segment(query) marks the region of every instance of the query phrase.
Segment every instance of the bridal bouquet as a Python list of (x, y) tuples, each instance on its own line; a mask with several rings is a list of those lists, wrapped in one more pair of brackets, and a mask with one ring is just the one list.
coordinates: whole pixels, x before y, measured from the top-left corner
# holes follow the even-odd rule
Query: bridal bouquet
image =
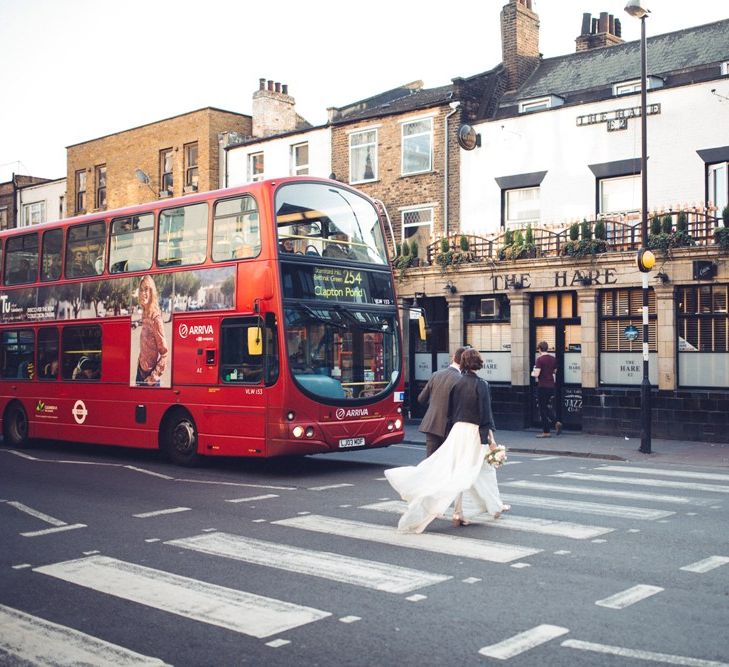
[(498, 445), (495, 449), (490, 449), (486, 455), (485, 459), (486, 463), (487, 463), (495, 468), (500, 468), (507, 459), (506, 451), (506, 447)]

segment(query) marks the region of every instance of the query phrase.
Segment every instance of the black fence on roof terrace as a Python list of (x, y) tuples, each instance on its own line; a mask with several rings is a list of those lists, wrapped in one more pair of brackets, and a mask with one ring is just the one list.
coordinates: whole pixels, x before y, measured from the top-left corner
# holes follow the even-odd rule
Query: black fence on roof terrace
[[(642, 247), (640, 219), (617, 220), (606, 217), (597, 220), (575, 223), (558, 230), (529, 226), (486, 236), (456, 233), (446, 238), (436, 240), (427, 246), (427, 260), (429, 264), (452, 265), (468, 262), (509, 260), (540, 257), (573, 256), (578, 257), (612, 252), (635, 251)], [(722, 219), (699, 210), (653, 212), (649, 218), (648, 247), (664, 251), (675, 247), (706, 246), (715, 245), (715, 229), (723, 227)]]

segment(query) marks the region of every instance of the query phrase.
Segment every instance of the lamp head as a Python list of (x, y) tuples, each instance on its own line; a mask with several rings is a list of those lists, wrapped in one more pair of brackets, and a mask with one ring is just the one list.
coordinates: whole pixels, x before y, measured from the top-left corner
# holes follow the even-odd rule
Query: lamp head
[(628, 0), (628, 1), (624, 9), (630, 16), (641, 19), (646, 17), (650, 10), (643, 6), (644, 0)]

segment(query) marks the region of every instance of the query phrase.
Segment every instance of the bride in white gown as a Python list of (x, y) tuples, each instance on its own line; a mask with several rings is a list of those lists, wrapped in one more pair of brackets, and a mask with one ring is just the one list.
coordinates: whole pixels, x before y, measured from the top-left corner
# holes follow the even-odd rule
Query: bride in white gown
[(444, 513), (454, 501), (453, 525), (469, 525), (463, 516), (462, 501), (465, 491), (480, 512), (487, 512), (497, 517), (510, 508), (501, 501), (494, 468), (484, 462), (487, 451), (495, 446), (492, 433), (494, 425), (488, 384), (476, 375), (476, 371), (483, 367), (483, 361), (476, 349), (466, 349), (461, 359), (462, 376), (451, 391), (449, 403), (449, 417), (453, 426), (446, 440), (436, 451), (417, 466), (407, 466), (385, 470), (385, 477), (408, 505), (398, 524), (398, 531), (421, 533), (431, 521)]

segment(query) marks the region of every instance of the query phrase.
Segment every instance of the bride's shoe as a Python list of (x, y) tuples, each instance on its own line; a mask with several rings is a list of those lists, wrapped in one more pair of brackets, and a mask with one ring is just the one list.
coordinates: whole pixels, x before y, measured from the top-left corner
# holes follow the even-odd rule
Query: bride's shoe
[(460, 513), (454, 512), (452, 519), (453, 526), (466, 526), (470, 525), (470, 521), (465, 520)]
[(511, 507), (511, 506), (507, 504), (503, 504), (500, 510), (496, 512), (493, 516), (494, 519), (497, 519), (501, 517), (502, 513), (510, 511)]

